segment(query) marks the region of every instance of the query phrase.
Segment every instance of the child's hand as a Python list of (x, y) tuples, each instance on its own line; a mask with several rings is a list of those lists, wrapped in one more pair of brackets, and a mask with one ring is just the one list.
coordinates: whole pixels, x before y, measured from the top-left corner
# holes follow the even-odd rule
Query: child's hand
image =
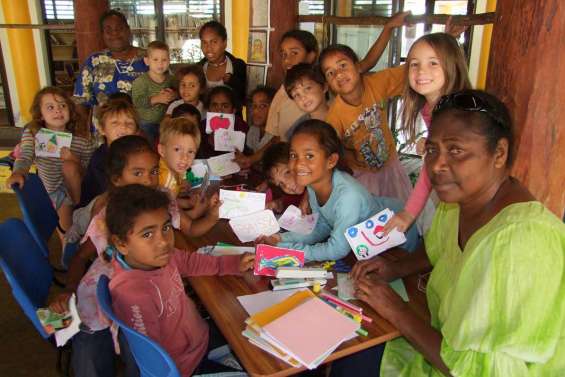
[(385, 235), (387, 234), (395, 228), (399, 231), (404, 232), (411, 226), (414, 221), (414, 217), (406, 211), (403, 211), (396, 214), (392, 217), (390, 221), (385, 224), (383, 231)]
[(239, 270), (240, 272), (244, 272), (248, 270), (253, 269), (254, 266), (255, 254), (251, 253), (245, 253), (240, 256), (239, 266)]
[(260, 192), (266, 192), (268, 190), (269, 186), (269, 184), (267, 180), (264, 181), (255, 187), (255, 191)]
[(60, 151), (60, 156), (61, 160), (66, 161), (70, 161), (78, 163), (80, 163), (80, 159), (74, 154), (72, 153), (68, 147), (62, 147)]
[(384, 27), (389, 29), (403, 26), (408, 24), (406, 20), (406, 17), (411, 15), (411, 14), (410, 10), (406, 12), (399, 12), (391, 16), (390, 20), (386, 23)]
[(233, 161), (237, 163), (240, 167), (242, 169), (247, 169), (251, 167), (252, 163), (251, 158), (236, 150), (235, 153), (235, 157)]
[(265, 244), (273, 246), (275, 246), (282, 241), (281, 237), (279, 233), (277, 233), (270, 236), (264, 236), (264, 235), (259, 237), (255, 240), (255, 244)]
[(17, 171), (14, 171), (6, 181), (6, 186), (8, 187), (12, 187), (10, 186), (14, 185), (18, 186), (21, 190), (23, 188), (25, 181), (25, 174), (22, 173)]
[(72, 292), (62, 292), (55, 296), (49, 303), (49, 308), (53, 311), (57, 313), (61, 314), (65, 313), (69, 311), (69, 301), (72, 295)]
[(421, 156), (423, 156), (425, 153), (425, 144), (427, 139), (424, 137), (420, 138), (419, 138), (416, 143), (416, 153)]
[(225, 73), (223, 76), (223, 81), (224, 83), (228, 83), (232, 76), (233, 75), (229, 73)]
[(222, 203), (219, 199), (218, 193), (214, 193), (210, 198), (208, 201), (208, 215), (211, 216), (216, 217), (214, 218), (219, 219), (219, 209)]
[(284, 208), (283, 207), (282, 199), (276, 199), (278, 200), (274, 200), (266, 204), (266, 209), (269, 209), (276, 213), (280, 213), (283, 212)]
[(457, 39), (461, 33), (465, 32), (468, 27), (469, 26), (461, 25), (456, 25), (452, 24), (452, 20), (453, 20), (451, 16), (449, 16), (445, 26), (445, 33), (449, 34), (455, 38)]

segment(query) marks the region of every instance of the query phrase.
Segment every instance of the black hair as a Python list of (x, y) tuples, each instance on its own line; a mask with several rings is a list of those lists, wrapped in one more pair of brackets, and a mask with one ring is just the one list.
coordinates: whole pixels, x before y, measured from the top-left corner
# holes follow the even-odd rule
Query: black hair
[(165, 192), (139, 184), (130, 184), (115, 189), (110, 195), (106, 209), (106, 224), (110, 235), (115, 235), (121, 240), (125, 241), (129, 232), (133, 229), (136, 218), (144, 213), (161, 209), (168, 209), (170, 201), (168, 196)]
[(100, 31), (101, 30), (103, 30), (105, 21), (109, 18), (112, 17), (116, 17), (120, 19), (126, 27), (130, 28), (129, 27), (128, 21), (126, 17), (123, 13), (116, 9), (110, 9), (102, 14), (99, 20)]
[(304, 30), (294, 29), (284, 33), (280, 40), (279, 45), (280, 46), (284, 40), (291, 38), (301, 43), (307, 53), (313, 52), (317, 55), (319, 51), (319, 47), (318, 42), (313, 34)]
[(321, 69), (324, 59), (333, 54), (340, 53), (344, 55), (351, 60), (355, 64), (359, 62), (359, 58), (352, 48), (346, 45), (340, 44), (335, 44), (325, 47), (319, 56), (319, 64)]
[(108, 101), (112, 101), (119, 100), (124, 101), (130, 104), (131, 105), (133, 105), (133, 101), (130, 95), (126, 93), (120, 92), (116, 92), (109, 95), (108, 96)]
[(262, 162), (262, 169), (265, 175), (270, 176), (270, 170), (278, 164), (288, 164), (289, 160), (289, 151), (290, 145), (286, 142), (279, 142), (271, 145), (265, 150), (263, 155)]
[(275, 89), (271, 87), (261, 85), (259, 86), (258, 86), (252, 91), (248, 97), (248, 102), (251, 103), (253, 99), (254, 96), (259, 93), (264, 93), (267, 97), (269, 102), (273, 102), (272, 101), (276, 93), (276, 89)]
[(203, 32), (207, 29), (210, 29), (224, 40), (227, 40), (227, 32), (225, 27), (220, 22), (213, 20), (208, 22), (207, 22), (200, 27), (199, 34), (199, 38), (202, 39)]
[(511, 167), (514, 160), (514, 138), (512, 121), (507, 107), (496, 97), (484, 91), (470, 89), (453, 93), (441, 98), (438, 104), (448, 98), (452, 98), (460, 96), (469, 95), (479, 99), (484, 108), (483, 111), (474, 110), (468, 110), (458, 107), (456, 103), (448, 101), (444, 105), (438, 106), (434, 110), (432, 116), (432, 127), (443, 114), (448, 113), (452, 116), (464, 122), (475, 131), (486, 138), (487, 144), (487, 150), (491, 153), (495, 153), (499, 140), (506, 139), (508, 143), (508, 154), (506, 163), (506, 167)]
[(210, 89), (206, 97), (205, 104), (206, 109), (210, 108), (211, 99), (216, 95), (220, 94), (224, 94), (229, 99), (233, 106), (236, 111), (236, 113), (239, 108), (239, 103), (233, 90), (229, 87), (224, 85), (220, 85)]
[(326, 81), (320, 70), (316, 66), (309, 64), (305, 63), (301, 63), (296, 65), (287, 71), (285, 79), (284, 84), (285, 89), (289, 97), (292, 98), (291, 93), (298, 83), (306, 79), (312, 80), (317, 83), (323, 87), (326, 85)]
[(314, 119), (310, 119), (298, 124), (294, 130), (290, 139), (290, 144), (298, 134), (307, 134), (316, 137), (320, 146), (324, 151), (328, 157), (332, 154), (336, 153), (338, 156), (338, 161), (336, 165), (337, 169), (347, 172), (351, 174), (351, 170), (347, 165), (344, 158), (344, 149), (336, 131), (332, 126), (324, 121)]
[(112, 178), (119, 177), (121, 176), (126, 165), (130, 155), (142, 152), (148, 152), (155, 153), (146, 138), (138, 135), (128, 135), (119, 138), (112, 143), (109, 148), (106, 163), (106, 167), (107, 179), (111, 187)]
[(196, 117), (198, 125), (201, 121), (201, 114), (199, 110), (194, 106), (190, 104), (184, 103), (175, 107), (172, 112), (171, 117), (173, 118), (177, 118), (187, 114)]

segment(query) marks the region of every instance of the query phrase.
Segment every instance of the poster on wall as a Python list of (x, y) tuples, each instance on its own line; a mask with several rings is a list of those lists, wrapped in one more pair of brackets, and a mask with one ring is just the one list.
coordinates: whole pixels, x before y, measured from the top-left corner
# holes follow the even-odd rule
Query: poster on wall
[(267, 61), (267, 31), (251, 31), (249, 34), (249, 47), (248, 62), (253, 63), (260, 63), (265, 64)]
[(249, 94), (258, 86), (265, 84), (265, 80), (266, 66), (252, 65), (247, 65), (248, 93)]
[(257, 27), (267, 27), (269, 18), (268, 11), (269, 1), (263, 0), (252, 0), (250, 4), (251, 8), (251, 23), (250, 27), (254, 28)]

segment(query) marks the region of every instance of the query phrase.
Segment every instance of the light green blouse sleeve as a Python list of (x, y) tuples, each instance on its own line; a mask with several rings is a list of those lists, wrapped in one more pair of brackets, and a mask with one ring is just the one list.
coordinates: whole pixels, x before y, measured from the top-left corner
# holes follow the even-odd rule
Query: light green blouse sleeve
[[(554, 363), (556, 358), (565, 358), (563, 347), (565, 302), (564, 267), (565, 237), (563, 224), (545, 214), (532, 214), (532, 220), (525, 218), (494, 222), (488, 230), (484, 229), (469, 240), (465, 252), (468, 258), (453, 288), (442, 303), (438, 311), (441, 332), (444, 338), (441, 347), (441, 356), (454, 376), (516, 377), (538, 375), (542, 376), (558, 375), (559, 370), (548, 371), (547, 361)], [(555, 366), (560, 369), (565, 365)], [(536, 368), (542, 373), (535, 373)]]

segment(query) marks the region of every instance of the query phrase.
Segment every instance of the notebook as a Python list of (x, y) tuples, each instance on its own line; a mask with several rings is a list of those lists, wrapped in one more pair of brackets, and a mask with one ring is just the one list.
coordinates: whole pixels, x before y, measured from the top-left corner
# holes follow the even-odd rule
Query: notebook
[(341, 314), (318, 298), (310, 298), (298, 306), (269, 323), (263, 326), (263, 331), (268, 338), (310, 369), (317, 367), (321, 361), (344, 341), (350, 339), (360, 325), (356, 322)]

